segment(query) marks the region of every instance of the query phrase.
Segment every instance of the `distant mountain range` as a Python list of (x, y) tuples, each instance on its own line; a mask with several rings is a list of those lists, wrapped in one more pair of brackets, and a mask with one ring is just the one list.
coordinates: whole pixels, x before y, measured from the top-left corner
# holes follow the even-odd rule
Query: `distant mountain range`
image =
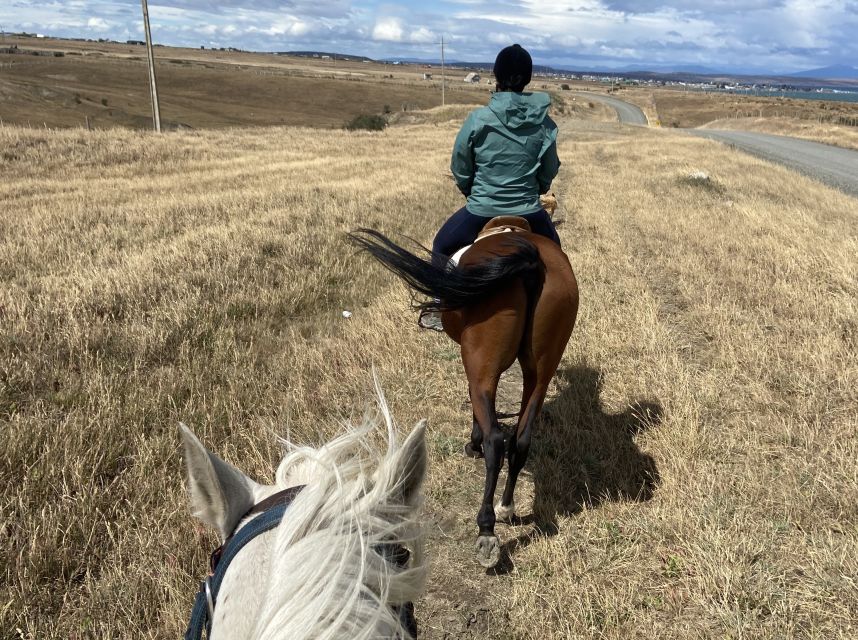
[[(664, 66), (644, 64), (637, 64), (618, 68), (592, 67), (561, 65), (556, 66), (534, 65), (534, 71), (538, 73), (546, 73), (567, 72), (611, 75), (644, 74), (649, 76), (678, 75), (733, 77), (745, 76), (779, 78), (808, 78), (826, 80), (858, 80), (858, 68), (847, 65), (837, 65), (791, 73), (764, 73), (749, 71), (730, 71), (699, 65), (676, 65)], [(457, 60), (449, 60), (444, 63), (451, 68), (475, 68), (491, 72), (493, 62), (469, 62)], [(423, 64), (435, 66), (440, 65), (440, 59), (406, 58), (391, 58), (380, 59), (378, 62), (387, 63)]]
[(858, 68), (847, 65), (833, 65), (830, 66), (789, 74), (789, 77), (809, 78), (831, 80), (843, 80), (847, 79), (854, 80), (858, 80)]
[[(534, 65), (534, 70), (538, 73), (549, 73), (566, 72), (617, 75), (633, 72), (638, 73), (666, 74), (675, 73), (691, 73), (699, 75), (722, 75), (726, 72), (698, 65), (680, 65), (664, 66), (638, 64), (617, 68), (592, 67), (561, 65), (552, 66), (544, 65)], [(441, 64), (440, 59), (410, 58), (400, 58), (390, 57), (378, 60), (378, 62), (387, 63), (423, 64), (437, 66)], [(483, 62), (452, 60), (446, 60), (445, 65), (450, 67), (463, 68), (475, 68), (485, 70), (490, 72), (493, 67), (493, 62)]]

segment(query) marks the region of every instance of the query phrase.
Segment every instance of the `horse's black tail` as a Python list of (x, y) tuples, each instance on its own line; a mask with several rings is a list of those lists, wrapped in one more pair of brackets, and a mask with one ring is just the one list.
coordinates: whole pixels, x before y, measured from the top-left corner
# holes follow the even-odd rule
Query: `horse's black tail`
[(465, 268), (450, 268), (446, 266), (447, 257), (437, 255), (421, 245), (417, 245), (427, 255), (428, 259), (421, 258), (374, 230), (362, 228), (348, 235), (352, 242), (369, 253), (384, 266), (402, 279), (414, 290), (433, 299), (415, 305), (424, 310), (451, 310), (463, 307), (500, 290), (513, 279), (522, 278), (527, 283), (543, 277), (544, 267), (535, 244), (515, 233), (505, 234), (504, 241), (512, 250)]

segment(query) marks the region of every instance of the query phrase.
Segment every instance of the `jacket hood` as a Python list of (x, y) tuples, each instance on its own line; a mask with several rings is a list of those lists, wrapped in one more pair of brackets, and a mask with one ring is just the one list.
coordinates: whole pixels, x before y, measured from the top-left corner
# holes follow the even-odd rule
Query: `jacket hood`
[(540, 125), (546, 117), (550, 103), (550, 98), (547, 94), (539, 92), (529, 93), (503, 92), (495, 92), (488, 106), (491, 110), (506, 127), (513, 130), (528, 126)]

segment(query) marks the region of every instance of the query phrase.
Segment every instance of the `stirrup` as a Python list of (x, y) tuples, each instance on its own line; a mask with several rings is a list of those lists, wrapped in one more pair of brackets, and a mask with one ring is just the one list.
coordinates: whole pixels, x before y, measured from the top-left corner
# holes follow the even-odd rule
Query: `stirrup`
[(432, 311), (424, 310), (420, 312), (418, 320), (418, 326), (422, 328), (442, 332), (444, 331), (440, 311)]

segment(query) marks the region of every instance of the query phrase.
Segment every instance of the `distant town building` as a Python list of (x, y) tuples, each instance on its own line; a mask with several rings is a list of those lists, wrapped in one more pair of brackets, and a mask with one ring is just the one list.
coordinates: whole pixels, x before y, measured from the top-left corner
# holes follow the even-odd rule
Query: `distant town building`
[(430, 73), (425, 73), (425, 72), (422, 74), (423, 80), (431, 80), (432, 78), (432, 74)]
[(474, 72), (470, 72), (464, 77), (464, 82), (469, 83), (479, 83), (481, 79), (480, 75)]

